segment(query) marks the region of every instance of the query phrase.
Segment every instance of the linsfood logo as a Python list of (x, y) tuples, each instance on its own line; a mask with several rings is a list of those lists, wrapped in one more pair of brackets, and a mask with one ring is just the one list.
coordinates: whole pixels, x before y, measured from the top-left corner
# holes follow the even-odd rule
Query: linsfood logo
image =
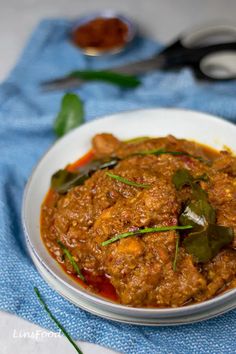
[(13, 332), (13, 338), (16, 339), (23, 339), (28, 338), (34, 340), (39, 341), (46, 338), (57, 338), (62, 336), (61, 332), (56, 333), (51, 331), (39, 330), (32, 331), (18, 330), (14, 329)]

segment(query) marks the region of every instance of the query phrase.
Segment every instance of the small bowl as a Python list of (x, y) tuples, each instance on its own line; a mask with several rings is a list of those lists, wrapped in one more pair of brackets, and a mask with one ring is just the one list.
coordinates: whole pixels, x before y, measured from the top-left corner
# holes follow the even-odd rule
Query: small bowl
[[(71, 41), (73, 45), (80, 49), (84, 54), (90, 56), (94, 56), (109, 55), (116, 54), (123, 51), (126, 47), (126, 46), (132, 42), (136, 34), (136, 27), (132, 21), (127, 17), (112, 10), (103, 10), (105, 11), (95, 12), (84, 16), (75, 21), (73, 28), (70, 34)], [(75, 43), (73, 36), (75, 32), (79, 27), (88, 23), (97, 18), (102, 18), (106, 19), (111, 18), (116, 18), (122, 21), (126, 25), (128, 30), (127, 37), (125, 43), (121, 46), (114, 47), (110, 49), (99, 49), (92, 47), (82, 47)]]
[(191, 323), (213, 317), (236, 307), (236, 289), (229, 290), (207, 301), (182, 307), (157, 309), (129, 307), (112, 302), (86, 290), (65, 273), (48, 252), (40, 236), (40, 208), (49, 187), (51, 175), (57, 170), (76, 160), (90, 149), (91, 139), (96, 133), (109, 132), (124, 140), (139, 136), (164, 136), (171, 133), (178, 138), (184, 138), (194, 140), (217, 149), (222, 149), (226, 144), (232, 151), (236, 151), (236, 126), (224, 120), (205, 114), (191, 111), (175, 109), (151, 109), (119, 113), (108, 117), (90, 122), (74, 130), (56, 142), (40, 161), (33, 172), (25, 188), (22, 210), (22, 220), (29, 252), (37, 268), (47, 283), (64, 297), (76, 305), (92, 313), (109, 319), (133, 324), (152, 325), (173, 325)]

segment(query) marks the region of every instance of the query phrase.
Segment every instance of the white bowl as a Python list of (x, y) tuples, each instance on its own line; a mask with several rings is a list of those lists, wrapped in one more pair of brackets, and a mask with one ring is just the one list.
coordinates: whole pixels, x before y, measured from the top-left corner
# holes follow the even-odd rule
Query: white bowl
[(114, 320), (130, 323), (152, 325), (169, 325), (190, 323), (210, 318), (225, 312), (236, 307), (236, 289), (231, 290), (202, 303), (176, 308), (157, 309), (137, 308), (129, 307), (117, 304), (89, 292), (82, 287), (66, 274), (48, 252), (41, 239), (40, 232), (40, 207), (49, 188), (51, 175), (60, 168), (64, 168), (67, 164), (73, 162), (86, 153), (91, 148), (91, 138), (98, 132), (111, 132), (121, 139), (127, 139), (139, 136), (164, 136), (168, 134), (174, 135), (178, 138), (192, 139), (220, 150), (226, 145), (236, 152), (236, 126), (218, 118), (205, 114), (191, 111), (175, 109), (147, 109), (116, 114), (90, 122), (76, 129), (55, 143), (39, 162), (26, 185), (22, 209), (22, 220), (29, 252), (38, 270), (51, 287), (76, 305), (94, 314)]

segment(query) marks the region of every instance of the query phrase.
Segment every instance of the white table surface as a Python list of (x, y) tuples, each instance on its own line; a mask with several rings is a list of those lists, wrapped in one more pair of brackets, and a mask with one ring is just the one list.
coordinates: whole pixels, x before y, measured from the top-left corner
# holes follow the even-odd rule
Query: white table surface
[[(2, 312), (1, 311), (0, 328), (0, 354), (50, 354), (54, 353), (59, 354), (76, 354), (75, 350), (65, 337), (52, 332), (47, 331), (38, 326), (35, 325), (15, 316)], [(77, 343), (84, 354), (115, 354), (115, 352), (103, 347), (85, 342), (77, 342)]]
[[(52, 17), (79, 16), (84, 13), (100, 9), (109, 8), (118, 10), (130, 16), (136, 21), (139, 26), (141, 31), (155, 39), (163, 41), (168, 41), (173, 38), (181, 32), (191, 27), (208, 21), (212, 21), (236, 23), (235, 13), (236, 13), (236, 0), (177, 0), (179, 1), (170, 0), (82, 0), (0, 0), (0, 51), (1, 55), (0, 64), (0, 81), (4, 80), (15, 63), (29, 35), (40, 19), (47, 17)], [(47, 337), (45, 332), (40, 332), (40, 328), (21, 319), (0, 311), (0, 353), (3, 354), (35, 354), (39, 353), (48, 354), (54, 352), (58, 354), (73, 354), (75, 351), (65, 338), (55, 338)], [(107, 354), (112, 352), (103, 348), (87, 343), (82, 343), (81, 346), (85, 354)], [(31, 334), (31, 338), (20, 338), (25, 333)], [(40, 333), (38, 339), (32, 338), (36, 333)]]

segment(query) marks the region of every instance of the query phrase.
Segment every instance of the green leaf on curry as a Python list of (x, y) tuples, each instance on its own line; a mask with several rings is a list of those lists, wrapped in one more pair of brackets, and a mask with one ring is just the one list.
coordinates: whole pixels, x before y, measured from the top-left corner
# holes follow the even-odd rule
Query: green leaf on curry
[(60, 110), (55, 120), (54, 125), (54, 131), (59, 138), (71, 130), (84, 123), (84, 113), (83, 104), (79, 97), (76, 95), (72, 93), (66, 93), (62, 99), (61, 104)]
[(212, 223), (214, 224), (216, 219), (215, 216), (215, 211), (214, 209), (209, 202), (205, 199), (198, 199), (200, 200), (191, 201), (186, 207), (180, 216), (179, 219), (181, 225), (192, 225), (195, 229), (199, 229), (199, 227), (205, 227), (208, 223)]
[(72, 188), (81, 185), (83, 185), (86, 180), (91, 177), (92, 174), (99, 170), (107, 168), (111, 168), (115, 166), (119, 162), (119, 158), (114, 158), (109, 160), (105, 161), (94, 160), (89, 164), (84, 167), (80, 168), (79, 172), (71, 172), (65, 169), (58, 170), (57, 172), (52, 175), (51, 180), (51, 188), (60, 194), (64, 194), (68, 192)]
[(115, 157), (111, 159), (106, 161), (99, 161), (98, 168), (99, 169), (103, 169), (107, 168), (109, 169), (116, 166), (120, 160), (118, 157)]
[(57, 192), (61, 194), (63, 194), (73, 187), (80, 185), (82, 185), (89, 176), (88, 174), (82, 174), (76, 173), (61, 169), (52, 175), (51, 180), (51, 188), (55, 190)]
[(195, 182), (192, 186), (192, 199), (195, 200), (203, 200), (207, 201), (208, 200), (208, 196), (207, 192), (203, 189), (202, 189), (200, 185), (196, 183)]
[(190, 174), (188, 170), (184, 169), (177, 170), (172, 179), (176, 189), (180, 190), (182, 188), (187, 185), (192, 188), (192, 200), (189, 202), (180, 216), (179, 220), (182, 225), (191, 225), (196, 228), (203, 227), (210, 223), (215, 223), (216, 218), (214, 209), (208, 201), (206, 191), (201, 188), (198, 183), (200, 181), (207, 181), (209, 177), (205, 174), (195, 177)]
[(180, 169), (176, 171), (172, 178), (172, 181), (175, 186), (177, 190), (179, 190), (185, 186), (187, 186), (185, 185), (191, 186), (193, 181), (193, 178), (187, 169)]
[(191, 233), (184, 239), (183, 244), (187, 251), (191, 254), (196, 258), (198, 262), (203, 262), (203, 263), (208, 261), (218, 254), (221, 249), (229, 244), (233, 241), (234, 237), (234, 232), (232, 228), (228, 227), (221, 226), (213, 224), (209, 224), (204, 228), (200, 231)]
[(186, 185), (193, 187), (196, 182), (203, 181), (208, 181), (208, 177), (205, 173), (199, 176), (195, 177), (193, 177), (187, 169), (178, 169), (173, 176), (172, 181), (174, 184), (177, 190), (179, 190), (185, 186), (188, 186)]
[(202, 180), (207, 182), (208, 178), (206, 174), (194, 178), (187, 169), (179, 169), (174, 175), (172, 180), (177, 190), (179, 190), (188, 184), (192, 189), (192, 199), (186, 206), (179, 218), (179, 223), (182, 225), (190, 225), (193, 227), (193, 231), (184, 239), (183, 244), (187, 251), (194, 256), (197, 262), (206, 262), (216, 256), (221, 249), (231, 243), (234, 237), (234, 232), (232, 228), (218, 225), (216, 223), (216, 217), (215, 210), (209, 202), (207, 192), (201, 188), (201, 187), (197, 182)]

